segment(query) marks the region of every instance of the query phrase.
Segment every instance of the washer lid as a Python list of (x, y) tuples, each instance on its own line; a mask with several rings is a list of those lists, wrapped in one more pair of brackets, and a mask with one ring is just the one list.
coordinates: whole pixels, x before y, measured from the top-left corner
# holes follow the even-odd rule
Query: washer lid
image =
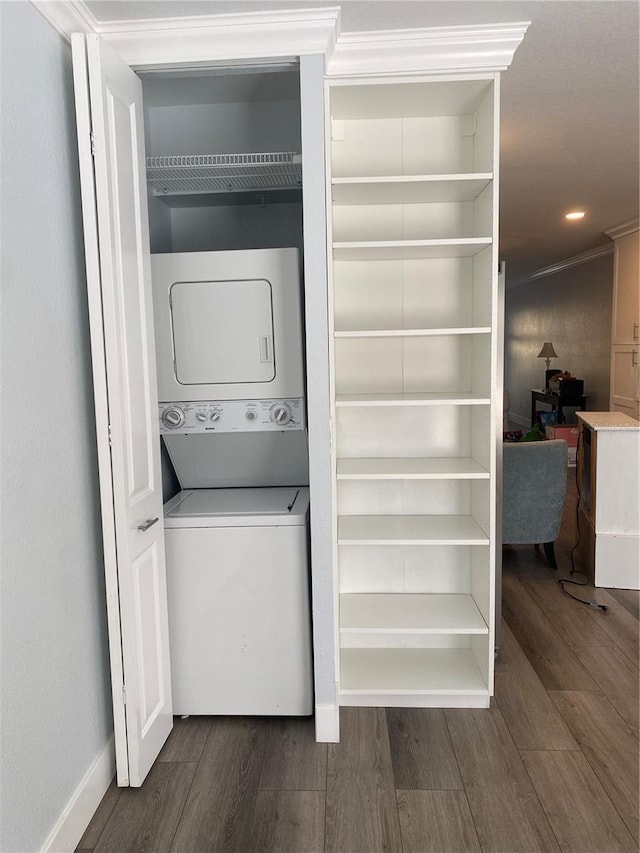
[(301, 490), (297, 488), (275, 487), (270, 488), (203, 489), (187, 490), (181, 492), (165, 506), (165, 523), (171, 526), (182, 526), (183, 522), (217, 518), (245, 518), (259, 516), (290, 516)]

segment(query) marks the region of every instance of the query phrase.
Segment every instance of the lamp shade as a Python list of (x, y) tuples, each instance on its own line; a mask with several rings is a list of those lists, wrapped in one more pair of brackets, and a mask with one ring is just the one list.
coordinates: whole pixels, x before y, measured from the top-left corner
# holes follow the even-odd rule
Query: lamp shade
[(551, 342), (545, 342), (540, 352), (537, 357), (540, 358), (556, 358), (558, 357)]

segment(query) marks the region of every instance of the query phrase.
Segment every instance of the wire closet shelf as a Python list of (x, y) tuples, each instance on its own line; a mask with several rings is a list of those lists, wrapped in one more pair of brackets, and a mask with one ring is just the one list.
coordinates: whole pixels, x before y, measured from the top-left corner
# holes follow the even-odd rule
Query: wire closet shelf
[(300, 188), (302, 184), (302, 156), (289, 151), (263, 153), (154, 156), (146, 158), (147, 181), (152, 188), (154, 195), (162, 196), (187, 194)]

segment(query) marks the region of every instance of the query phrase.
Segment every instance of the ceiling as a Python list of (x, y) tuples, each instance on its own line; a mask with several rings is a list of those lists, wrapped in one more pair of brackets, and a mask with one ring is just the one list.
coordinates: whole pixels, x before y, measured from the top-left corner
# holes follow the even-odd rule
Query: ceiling
[[(532, 21), (510, 68), (502, 77), (500, 212), (500, 255), (507, 263), (507, 282), (512, 286), (527, 281), (533, 273), (607, 244), (605, 231), (639, 216), (639, 3), (635, 0), (422, 0), (350, 0), (327, 2), (320, 0), (231, 0), (141, 0), (85, 0), (84, 4), (99, 23), (134, 19), (341, 6), (341, 33), (378, 30)], [(563, 218), (567, 211), (578, 208), (588, 211), (583, 221), (570, 223)]]

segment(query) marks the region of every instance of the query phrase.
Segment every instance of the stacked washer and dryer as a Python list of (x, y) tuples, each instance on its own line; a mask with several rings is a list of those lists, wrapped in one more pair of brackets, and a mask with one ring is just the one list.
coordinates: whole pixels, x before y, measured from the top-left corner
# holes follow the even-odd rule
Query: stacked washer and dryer
[(173, 704), (175, 714), (306, 715), (312, 713), (312, 667), (308, 551), (308, 460), (305, 409), (299, 262), (297, 249), (258, 249), (254, 250), (157, 254), (152, 257), (160, 432), (182, 489), (165, 503), (165, 532)]

